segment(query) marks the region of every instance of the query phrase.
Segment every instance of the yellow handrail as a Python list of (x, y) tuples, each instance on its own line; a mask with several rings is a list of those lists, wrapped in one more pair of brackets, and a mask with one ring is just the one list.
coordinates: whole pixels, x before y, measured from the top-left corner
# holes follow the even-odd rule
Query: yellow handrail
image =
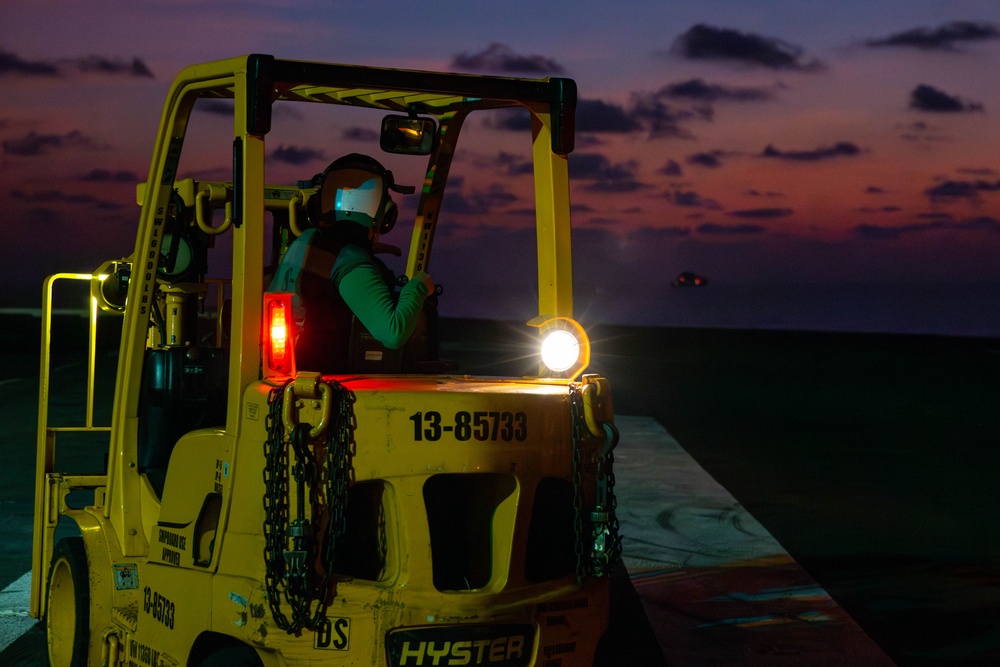
[[(56, 435), (60, 432), (110, 432), (111, 426), (94, 426), (94, 403), (96, 364), (96, 345), (98, 302), (92, 294), (89, 298), (86, 397), (86, 413), (83, 426), (51, 427), (48, 422), (49, 412), (52, 333), (53, 295), (54, 284), (60, 280), (89, 281), (107, 279), (105, 274), (58, 273), (48, 277), (43, 286), (38, 415), (38, 428), (36, 448), (36, 480), (32, 564), (33, 571), (29, 613), (36, 618), (41, 614), (42, 594), (47, 565), (51, 559), (55, 529), (58, 519), (50, 514), (60, 511), (62, 507), (50, 507), (49, 478), (54, 474)], [(99, 477), (88, 478), (94, 483), (99, 482)]]

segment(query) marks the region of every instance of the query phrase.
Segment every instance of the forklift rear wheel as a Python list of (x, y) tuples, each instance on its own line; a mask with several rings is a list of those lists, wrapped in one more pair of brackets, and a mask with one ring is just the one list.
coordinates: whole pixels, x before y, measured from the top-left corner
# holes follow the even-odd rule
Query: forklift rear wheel
[(55, 548), (49, 574), (46, 619), (47, 640), (50, 666), (55, 667), (86, 667), (88, 660), (88, 652), (90, 636), (89, 619), (90, 604), (89, 595), (89, 579), (86, 553), (82, 537), (68, 537), (60, 540)]

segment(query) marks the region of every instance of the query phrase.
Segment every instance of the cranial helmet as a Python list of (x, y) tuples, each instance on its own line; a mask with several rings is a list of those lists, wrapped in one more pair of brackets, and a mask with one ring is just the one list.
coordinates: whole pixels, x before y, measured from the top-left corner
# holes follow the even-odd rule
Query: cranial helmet
[(396, 185), (391, 171), (387, 170), (375, 159), (365, 155), (354, 153), (336, 159), (318, 178), (319, 188), (314, 200), (318, 202), (315, 218), (320, 224), (329, 225), (335, 222), (350, 221), (368, 228), (376, 227), (383, 234), (391, 230), (396, 221), (397, 209), (389, 194), (389, 190), (403, 194), (413, 193), (415, 188)]

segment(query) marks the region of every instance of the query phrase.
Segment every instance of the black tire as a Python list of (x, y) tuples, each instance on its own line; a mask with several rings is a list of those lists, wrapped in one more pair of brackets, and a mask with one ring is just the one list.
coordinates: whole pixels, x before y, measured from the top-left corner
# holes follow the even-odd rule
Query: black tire
[(45, 619), (50, 667), (87, 667), (90, 638), (90, 597), (88, 564), (83, 539), (79, 537), (68, 537), (60, 540), (55, 547), (49, 571)]
[(263, 663), (255, 651), (248, 646), (242, 645), (231, 645), (215, 651), (202, 660), (199, 667), (263, 667)]

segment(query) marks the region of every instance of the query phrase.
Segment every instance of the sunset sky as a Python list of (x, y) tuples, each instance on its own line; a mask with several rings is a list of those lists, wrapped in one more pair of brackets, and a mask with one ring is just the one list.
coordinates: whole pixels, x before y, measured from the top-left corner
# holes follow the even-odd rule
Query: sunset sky
[[(145, 179), (161, 106), (173, 75), (185, 65), (252, 52), (299, 59), (459, 72), (573, 77), (579, 88), (577, 149), (570, 158), (578, 316), (585, 320), (644, 325), (855, 330), (1000, 336), (1000, 4), (993, 0), (787, 0), (675, 0), (546, 2), (453, 0), (344, 2), (314, 0), (69, 2), (4, 0), (0, 14), (0, 254), (6, 285), (0, 307), (38, 307), (43, 276), (59, 270), (87, 271), (131, 251), (137, 214), (134, 184)], [(449, 216), (466, 232), (468, 252), (431, 269), (446, 288), (441, 311), (456, 316), (521, 317), (512, 297), (532, 288), (518, 269), (499, 266), (479, 284), (449, 290), (449, 279), (489, 249), (517, 248), (530, 239), (516, 213), (526, 207), (522, 179), (499, 152), (459, 156), (473, 166), (445, 204), (442, 227)], [(288, 173), (308, 178), (341, 152), (336, 144), (377, 153), (377, 146), (347, 136), (347, 126), (319, 145), (285, 144)], [(709, 279), (705, 288), (674, 288), (671, 280), (688, 269)]]

